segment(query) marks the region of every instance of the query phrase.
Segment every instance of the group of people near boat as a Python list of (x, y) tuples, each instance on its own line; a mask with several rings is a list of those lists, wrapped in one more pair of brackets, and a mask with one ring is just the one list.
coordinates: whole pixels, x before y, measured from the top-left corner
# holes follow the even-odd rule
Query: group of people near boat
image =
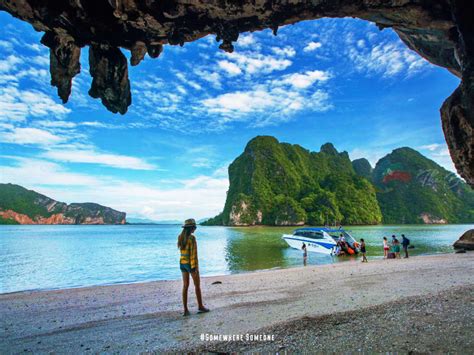
[[(392, 239), (390, 245), (386, 236), (383, 237), (383, 241), (384, 259), (401, 259), (400, 251), (400, 247), (402, 247), (405, 254), (404, 258), (408, 258), (408, 248), (410, 244), (410, 240), (403, 234), (401, 234), (402, 241), (400, 242), (398, 238), (394, 235), (392, 235)], [(337, 256), (352, 255), (356, 254), (358, 247), (362, 257), (362, 262), (368, 262), (366, 255), (366, 245), (365, 241), (362, 237), (359, 242), (356, 241), (351, 245), (346, 241), (344, 236), (345, 235), (341, 234), (336, 243), (337, 243), (333, 253), (333, 255)], [(304, 264), (305, 266), (307, 262), (307, 249), (304, 242), (302, 248), (303, 252)]]
[[(194, 233), (198, 227), (194, 219), (187, 219), (182, 227), (182, 231), (178, 237), (177, 245), (180, 252), (180, 269), (182, 273), (183, 282), (182, 297), (184, 311), (182, 315), (187, 316), (191, 315), (187, 305), (188, 295), (188, 290), (191, 277), (193, 280), (198, 306), (198, 313), (204, 313), (209, 312), (208, 308), (204, 306), (202, 299), (200, 284), (200, 280), (197, 251), (197, 243)], [(335, 248), (334, 255), (352, 255), (356, 254), (358, 248), (362, 256), (362, 262), (368, 262), (366, 255), (366, 245), (365, 241), (362, 237), (359, 242), (353, 241), (352, 245), (347, 242), (343, 234), (340, 234)], [(390, 245), (386, 236), (383, 237), (384, 258), (401, 258), (400, 253), (400, 246), (402, 246), (406, 258), (408, 258), (408, 248), (410, 244), (410, 240), (401, 234), (402, 242), (393, 234)], [(303, 250), (304, 263), (306, 266), (307, 258), (307, 249), (304, 242), (301, 249)]]
[(401, 259), (400, 252), (400, 247), (401, 245), (405, 254), (404, 258), (409, 258), (408, 252), (408, 248), (410, 244), (410, 240), (403, 234), (401, 234), (402, 241), (400, 242), (398, 238), (394, 234), (392, 237), (391, 244), (389, 245), (387, 237), (383, 236), (383, 241), (384, 259)]

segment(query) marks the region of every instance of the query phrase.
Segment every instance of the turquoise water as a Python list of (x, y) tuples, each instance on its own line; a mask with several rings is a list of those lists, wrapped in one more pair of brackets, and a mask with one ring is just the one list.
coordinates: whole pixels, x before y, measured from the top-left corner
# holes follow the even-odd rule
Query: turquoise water
[[(64, 288), (119, 283), (126, 283), (180, 278), (178, 251), (176, 247), (176, 239), (180, 226), (150, 225), (99, 226), (2, 226), (0, 228), (0, 293), (38, 289)], [(301, 251), (289, 248), (281, 238), (282, 233), (290, 233), (295, 228), (265, 227), (239, 228), (215, 227), (199, 227), (196, 232), (201, 275), (218, 275), (267, 269), (298, 266), (302, 264)], [(452, 252), (452, 244), (464, 231), (474, 228), (474, 225), (449, 225), (445, 226), (377, 226), (348, 228), (356, 239), (366, 238), (369, 259), (382, 256), (381, 240), (383, 236), (399, 235), (403, 233), (410, 239), (415, 248), (409, 251), (414, 255)], [(354, 261), (358, 258), (340, 258), (309, 253), (308, 264), (323, 264), (345, 261)]]

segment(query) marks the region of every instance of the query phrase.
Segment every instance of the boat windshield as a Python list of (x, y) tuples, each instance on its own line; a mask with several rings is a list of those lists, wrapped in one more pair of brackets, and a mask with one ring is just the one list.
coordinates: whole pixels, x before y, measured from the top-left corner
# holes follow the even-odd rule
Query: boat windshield
[(314, 231), (298, 231), (294, 233), (295, 236), (299, 236), (314, 239), (324, 239), (324, 236), (322, 232)]

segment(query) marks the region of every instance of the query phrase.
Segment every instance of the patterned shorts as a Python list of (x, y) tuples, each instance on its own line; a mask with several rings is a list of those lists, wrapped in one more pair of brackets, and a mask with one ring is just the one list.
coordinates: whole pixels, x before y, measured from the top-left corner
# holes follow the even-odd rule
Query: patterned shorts
[(191, 273), (196, 271), (196, 268), (191, 268), (191, 265), (189, 264), (184, 264), (180, 263), (180, 269), (182, 272), (186, 272)]

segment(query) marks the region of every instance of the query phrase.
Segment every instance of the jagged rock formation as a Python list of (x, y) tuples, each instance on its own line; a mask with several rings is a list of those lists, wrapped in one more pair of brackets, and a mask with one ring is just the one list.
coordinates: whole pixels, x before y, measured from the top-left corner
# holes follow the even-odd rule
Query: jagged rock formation
[(68, 204), (54, 200), (32, 190), (28, 190), (18, 185), (10, 184), (0, 184), (0, 224), (126, 224), (126, 214), (115, 210), (111, 208), (92, 203), (76, 203)]
[(382, 216), (376, 198), (375, 188), (367, 179), (357, 176), (353, 169), (347, 152), (338, 152), (331, 143), (324, 144), (319, 152), (311, 152), (298, 145), (279, 142), (276, 138), (269, 136), (258, 136), (249, 141), (243, 153), (233, 161), (229, 168), (229, 178), (230, 184), (225, 205), (222, 213), (204, 223), (208, 225), (218, 224), (237, 226), (264, 225), (276, 225), (280, 226), (309, 224), (318, 225), (337, 222), (345, 224), (377, 224), (381, 222)]
[(130, 87), (125, 59), (119, 48), (131, 50), (131, 65), (137, 65), (147, 52), (153, 58), (158, 57), (166, 44), (181, 45), (212, 33), (222, 42), (218, 48), (231, 52), (240, 33), (272, 28), (276, 35), (279, 26), (322, 17), (355, 17), (376, 23), (381, 28), (392, 27), (406, 45), (434, 64), (444, 67), (462, 79), (460, 86), (444, 103), (441, 110), (443, 128), (455, 166), (470, 185), (474, 187), (474, 20), (474, 3), (470, 0), (322, 0), (304, 1), (272, 0), (250, 1), (195, 0), (157, 1), (119, 0), (98, 1), (84, 0), (59, 1), (39, 0), (0, 0), (0, 9), (32, 24), (35, 30), (45, 32), (42, 42), (50, 48), (52, 85), (58, 87), (58, 93), (64, 102), (68, 99), (71, 88), (71, 80), (79, 71), (79, 52), (81, 47), (90, 46), (92, 50), (90, 58), (90, 72), (94, 79), (89, 94), (100, 99), (111, 112), (125, 113), (131, 102)]
[(331, 143), (324, 144), (318, 152), (311, 152), (298, 145), (278, 142), (276, 138), (268, 136), (258, 136), (249, 141), (243, 153), (229, 165), (229, 188), (223, 212), (202, 224), (239, 226), (260, 225), (322, 225), (336, 221), (345, 225), (356, 224), (427, 224), (474, 223), (474, 191), (455, 175), (413, 149), (406, 147), (396, 149), (379, 160), (373, 170), (366, 158), (350, 161), (347, 152), (338, 152)]

